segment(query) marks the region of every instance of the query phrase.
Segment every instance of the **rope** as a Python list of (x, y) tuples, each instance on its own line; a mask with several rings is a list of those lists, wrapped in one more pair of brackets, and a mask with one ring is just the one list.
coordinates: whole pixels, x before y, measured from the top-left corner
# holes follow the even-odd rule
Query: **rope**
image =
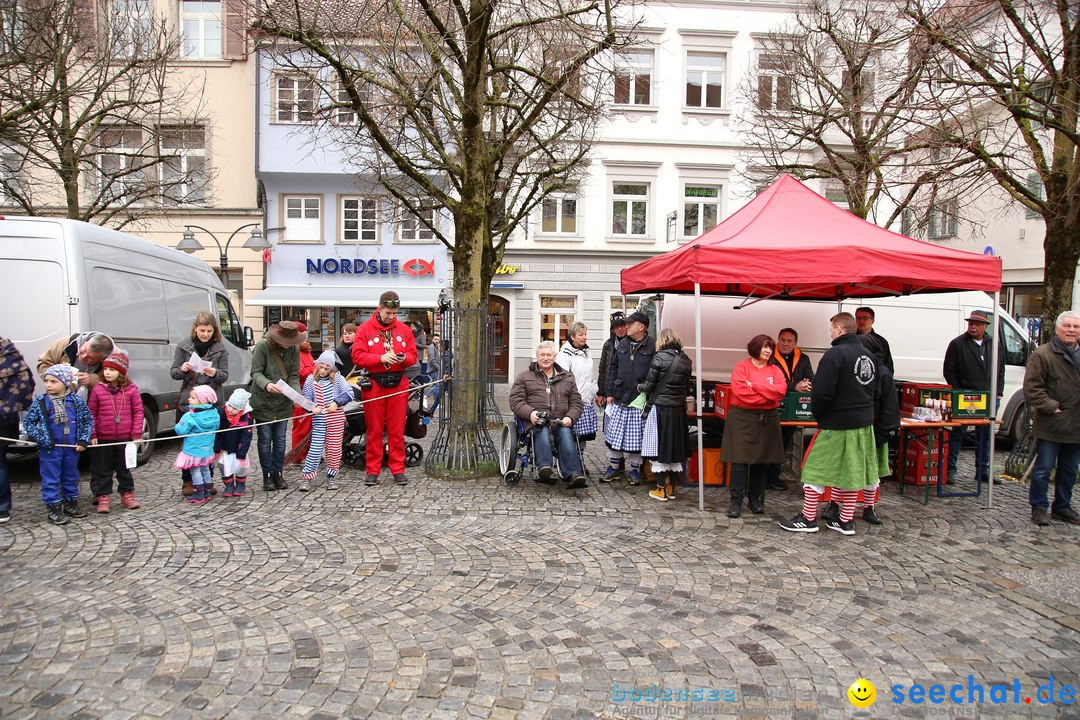
[[(407, 389), (398, 391), (372, 399), (357, 401), (361, 407), (369, 402), (374, 402), (424, 389), (444, 382), (446, 378), (441, 378), (425, 384), (417, 385), (410, 385)], [(156, 438), (140, 439), (138, 443), (149, 443), (162, 442), (174, 439), (216, 434), (232, 430), (236, 428), (219, 428), (218, 430)], [(37, 447), (36, 443), (30, 440), (23, 440), (0, 436), (0, 442)], [(107, 443), (99, 443), (89, 446), (96, 448), (128, 445), (131, 441), (120, 441)], [(284, 419), (254, 423), (244, 427), (253, 429), (262, 425), (268, 425), (283, 421)], [(291, 416), (287, 419), (306, 417), (315, 415), (315, 412), (308, 412), (301, 415)], [(71, 444), (61, 444), (57, 443), (52, 446), (59, 448), (65, 447), (74, 448), (78, 446)], [(346, 413), (346, 416), (358, 414), (357, 410)]]

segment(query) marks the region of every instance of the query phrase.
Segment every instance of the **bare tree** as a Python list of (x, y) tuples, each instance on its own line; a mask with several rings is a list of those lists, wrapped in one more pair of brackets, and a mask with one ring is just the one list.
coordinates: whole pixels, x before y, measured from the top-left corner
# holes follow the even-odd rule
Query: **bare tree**
[[(917, 191), (946, 177), (956, 182), (973, 163), (963, 155), (944, 152), (936, 135), (926, 132), (925, 117), (919, 110), (929, 89), (925, 86), (929, 55), (918, 43), (912, 43), (912, 30), (899, 5), (888, 0), (812, 0), (799, 6), (791, 20), (760, 40), (760, 49), (741, 89), (752, 104), (745, 125), (744, 139), (750, 150), (743, 155), (755, 185), (785, 172), (804, 180), (823, 180), (837, 193), (829, 199), (845, 201), (851, 213), (889, 227), (911, 206)], [(916, 172), (918, 182), (905, 184), (901, 177)], [(878, 216), (884, 206), (888, 214)]]
[(1043, 337), (1051, 335), (1055, 316), (1073, 304), (1073, 283), (1080, 254), (1080, 134), (1076, 120), (1080, 95), (1080, 8), (1074, 0), (954, 0), (944, 3), (909, 0), (906, 13), (925, 36), (925, 45), (934, 51), (937, 97), (963, 100), (964, 114), (957, 113), (955, 101), (938, 115), (938, 132), (947, 144), (974, 160), (1015, 200), (1045, 220)]
[(121, 227), (166, 205), (205, 201), (208, 177), (205, 167), (184, 153), (203, 131), (197, 122), (202, 109), (202, 84), (196, 80), (184, 81), (174, 68), (180, 45), (163, 18), (154, 15), (147, 0), (100, 5), (92, 0), (36, 0), (12, 6), (0, 47), (0, 107), (6, 108), (0, 130), (4, 169), (0, 175), (2, 203), (32, 215), (51, 214)]
[[(467, 0), (354, 3), (342, 1), (314, 5), (268, 2), (259, 9), (255, 27), (274, 44), (277, 62), (305, 75), (314, 91), (331, 100), (323, 106), (338, 141), (349, 143), (359, 169), (371, 175), (406, 211), (452, 251), (454, 299), (462, 306), (475, 308), (486, 299), (494, 271), (499, 264), (506, 244), (551, 193), (573, 189), (589, 152), (610, 85), (610, 51), (626, 43), (631, 29), (616, 22), (616, 0)], [(480, 395), (481, 354), (461, 342), (482, 337), (483, 329), (476, 327), (455, 337), (454, 373), (466, 383), (455, 385), (452, 432), (466, 433), (480, 424)], [(439, 219), (444, 211), (452, 220), (452, 232)]]

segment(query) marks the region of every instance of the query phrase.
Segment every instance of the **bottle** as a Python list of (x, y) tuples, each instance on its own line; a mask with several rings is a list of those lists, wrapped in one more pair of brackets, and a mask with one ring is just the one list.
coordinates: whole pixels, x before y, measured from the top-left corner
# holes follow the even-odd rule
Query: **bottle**
[(953, 415), (952, 400), (950, 396), (945, 399), (945, 421), (950, 423), (953, 419)]
[(715, 384), (710, 390), (710, 396), (709, 401), (711, 412), (717, 412), (716, 401), (716, 389)]

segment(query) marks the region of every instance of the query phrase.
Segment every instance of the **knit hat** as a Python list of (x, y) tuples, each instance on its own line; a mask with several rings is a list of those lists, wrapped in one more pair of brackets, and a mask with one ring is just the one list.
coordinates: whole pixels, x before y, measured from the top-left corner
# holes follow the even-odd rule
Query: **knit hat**
[(192, 392), (194, 392), (201, 404), (207, 404), (214, 405), (217, 401), (217, 395), (213, 388), (207, 385), (197, 385), (192, 388)]
[(130, 362), (126, 352), (121, 350), (116, 350), (103, 361), (102, 368), (111, 368), (117, 371), (122, 375), (127, 376)]
[(624, 313), (620, 311), (615, 311), (617, 312), (612, 313), (610, 319), (610, 327), (612, 330), (616, 327), (622, 325), (626, 325), (626, 319)]
[(57, 364), (51, 366), (43, 373), (43, 377), (52, 376), (61, 381), (67, 387), (71, 387), (75, 379), (75, 368), (70, 365), (64, 364)]
[(317, 364), (324, 364), (336, 369), (339, 358), (337, 354), (332, 350), (326, 350), (320, 354), (316, 361)]
[(250, 397), (250, 392), (241, 388), (237, 388), (232, 393), (227, 401), (226, 405), (244, 412), (250, 412), (252, 409), (249, 403)]

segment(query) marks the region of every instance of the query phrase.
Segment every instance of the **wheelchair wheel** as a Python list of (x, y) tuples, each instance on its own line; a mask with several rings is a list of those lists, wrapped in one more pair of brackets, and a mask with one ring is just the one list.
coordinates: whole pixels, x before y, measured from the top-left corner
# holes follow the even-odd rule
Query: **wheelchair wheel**
[(504, 475), (504, 480), (506, 484), (512, 486), (517, 485), (521, 478), (521, 473), (516, 470), (508, 470)]
[[(518, 435), (516, 423), (512, 421), (504, 424), (501, 436), (498, 460), (500, 473), (506, 478), (509, 473), (514, 471), (517, 458)], [(513, 484), (508, 480), (508, 484)]]
[(407, 467), (417, 467), (422, 463), (424, 452), (422, 447), (416, 443), (407, 443), (404, 448), (405, 452), (405, 458), (404, 462)]

